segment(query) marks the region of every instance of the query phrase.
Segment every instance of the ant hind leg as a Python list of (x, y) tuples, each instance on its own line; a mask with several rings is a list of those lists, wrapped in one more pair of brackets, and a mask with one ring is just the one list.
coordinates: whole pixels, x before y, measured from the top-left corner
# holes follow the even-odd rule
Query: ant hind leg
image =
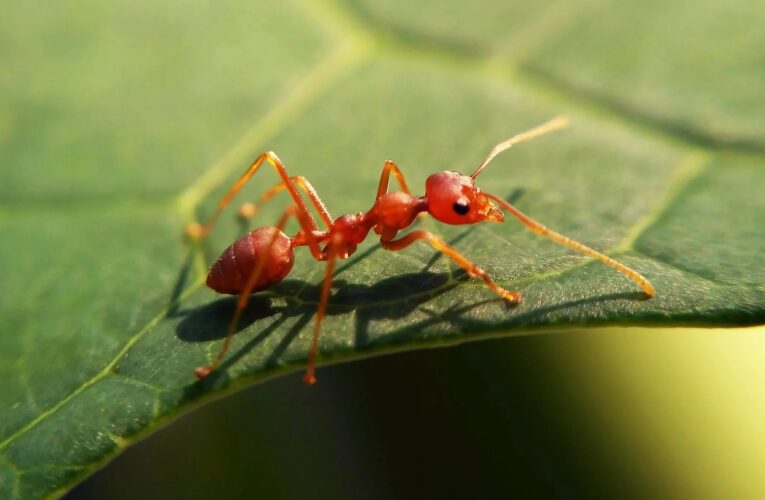
[(321, 324), (326, 312), (337, 255), (331, 243), (328, 250), (327, 264), (318, 307), (314, 326), (314, 330), (305, 374), (302, 380), (307, 384), (311, 385), (316, 382), (315, 371), (315, 367), (318, 350), (318, 339), (320, 334)]
[[(289, 179), (306, 194), (319, 215), (326, 228), (329, 229), (333, 223), (334, 219), (314, 188), (308, 180), (302, 176), (294, 176)], [(256, 203), (248, 202), (243, 203), (240, 207), (237, 214), (239, 218), (246, 221), (250, 219), (258, 212), (261, 207), (279, 193), (288, 188), (284, 181), (278, 183), (263, 193)]]
[(212, 230), (222, 211), (226, 208), (241, 189), (259, 169), (265, 160), (274, 167), (292, 198), (300, 217), (308, 222), (311, 230), (317, 230), (318, 227), (304, 200), (299, 193), (295, 184), (287, 172), (286, 167), (274, 152), (269, 151), (260, 155), (248, 168), (244, 173), (232, 186), (229, 190), (219, 201), (215, 210), (205, 224), (193, 223), (188, 225), (185, 232), (190, 239), (197, 240), (203, 238)]

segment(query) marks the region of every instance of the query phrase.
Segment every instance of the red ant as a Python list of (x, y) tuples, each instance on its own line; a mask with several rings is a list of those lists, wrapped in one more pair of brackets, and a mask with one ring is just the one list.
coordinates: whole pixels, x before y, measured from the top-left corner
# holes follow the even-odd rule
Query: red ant
[[(475, 179), (494, 157), (515, 145), (567, 126), (567, 118), (559, 117), (498, 144), (470, 176), (451, 171), (438, 172), (427, 177), (424, 197), (412, 195), (398, 166), (390, 159), (384, 164), (374, 204), (368, 211), (333, 218), (311, 184), (301, 176), (291, 177), (277, 155), (271, 151), (261, 154), (218, 203), (217, 208), (205, 225), (191, 223), (185, 232), (193, 239), (202, 238), (210, 232), (222, 211), (265, 161), (274, 166), (282, 181), (263, 194), (259, 202), (264, 203), (286, 188), (294, 203), (282, 215), (276, 225), (255, 229), (229, 246), (212, 266), (206, 281), (207, 286), (220, 293), (239, 295), (235, 311), (222, 347), (211, 364), (196, 368), (195, 373), (200, 380), (216, 369), (227, 351), (238, 322), (251, 294), (284, 280), (294, 264), (294, 247), (308, 246), (314, 259), (327, 262), (304, 381), (310, 385), (316, 382), (315, 367), (320, 329), (327, 307), (336, 260), (348, 258), (372, 230), (379, 235), (382, 248), (393, 251), (401, 250), (421, 239), (450, 258), (471, 276), (479, 278), (496, 294), (513, 304), (521, 302), (521, 294), (499, 287), (484, 271), (438, 237), (425, 230), (415, 230), (397, 239), (398, 232), (410, 226), (419, 214), (428, 213), (439, 221), (452, 225), (471, 224), (488, 221), (504, 222), (504, 214), (494, 201), (533, 231), (563, 245), (595, 258), (629, 277), (637, 283), (648, 297), (654, 296), (655, 290), (648, 280), (632, 269), (591, 248), (553, 231), (524, 214), (497, 196), (483, 192), (476, 186)], [(289, 218), (295, 216), (301, 228), (294, 237), (289, 237), (282, 232)], [(298, 189), (305, 192), (326, 228), (321, 230)], [(256, 205), (246, 203), (239, 212), (247, 219), (256, 213)], [(387, 192), (391, 173), (401, 187), (400, 192)]]

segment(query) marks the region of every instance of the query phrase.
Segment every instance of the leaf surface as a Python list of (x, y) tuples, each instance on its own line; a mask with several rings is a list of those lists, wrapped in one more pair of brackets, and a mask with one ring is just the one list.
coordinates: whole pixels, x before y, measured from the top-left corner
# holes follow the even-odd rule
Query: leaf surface
[[(370, 240), (338, 267), (320, 349), (324, 363), (407, 349), (583, 325), (676, 325), (729, 326), (762, 323), (765, 316), (764, 228), (762, 125), (752, 113), (765, 105), (758, 83), (765, 64), (741, 48), (733, 58), (710, 58), (711, 68), (696, 63), (699, 46), (719, 50), (695, 25), (671, 33), (662, 21), (662, 8), (682, 12), (685, 4), (657, 5), (651, 15), (631, 16), (642, 4), (581, 5), (487, 2), (474, 19), (459, 2), (437, 2), (438, 15), (405, 15), (408, 4), (283, 2), (195, 4), (194, 8), (143, 2), (107, 6), (93, 1), (70, 1), (49, 12), (15, 1), (0, 29), (0, 63), (15, 70), (0, 75), (0, 233), (0, 354), (0, 496), (35, 497), (62, 492), (134, 440), (193, 405), (234, 388), (303, 367), (324, 267), (299, 248), (294, 272), (274, 289), (254, 295), (221, 371), (202, 384), (191, 373), (214, 356), (230, 320), (235, 300), (218, 296), (202, 286), (207, 265), (244, 230), (230, 214), (200, 249), (185, 245), (179, 237), (186, 222), (209, 214), (218, 198), (254, 156), (269, 148), (278, 152), (292, 173), (308, 177), (336, 216), (370, 208), (384, 159), (395, 159), (418, 194), (428, 174), (441, 169), (470, 172), (496, 142), (563, 112), (572, 118), (571, 129), (519, 147), (498, 158), (479, 179), (482, 189), (504, 197), (552, 228), (616, 257), (649, 277), (658, 296), (645, 302), (634, 284), (616, 272), (531, 233), (516, 222), (452, 228), (425, 219), (417, 224), (442, 236), (508, 288), (520, 291), (525, 301), (512, 309), (423, 244), (390, 254)], [(720, 32), (762, 37), (756, 17), (741, 16), (748, 4), (739, 1), (714, 28)], [(278, 180), (264, 169), (238, 199), (253, 199)], [(254, 225), (272, 225), (287, 202), (281, 196), (258, 215)], [(626, 51), (655, 51), (653, 35), (668, 44), (656, 66)], [(712, 26), (718, 7), (709, 2), (698, 18)], [(691, 58), (686, 72), (669, 71), (684, 58)], [(704, 83), (674, 98), (700, 78)]]

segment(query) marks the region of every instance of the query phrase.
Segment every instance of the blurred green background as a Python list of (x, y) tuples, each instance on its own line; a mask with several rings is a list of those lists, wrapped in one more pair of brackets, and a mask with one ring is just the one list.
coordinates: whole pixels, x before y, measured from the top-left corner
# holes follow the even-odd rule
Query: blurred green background
[[(13, 0), (0, 19), (0, 153), (0, 229), (3, 233), (0, 299), (4, 382), (2, 436), (12, 432), (97, 371), (166, 300), (184, 255), (177, 239), (186, 217), (201, 203), (205, 209), (262, 142), (296, 160), (293, 173), (308, 174), (337, 213), (361, 209), (347, 184), (372, 192), (385, 157), (402, 158), (421, 182), (426, 170), (474, 163), (496, 139), (552, 109), (581, 119), (572, 134), (521, 153), (550, 169), (488, 177), (504, 194), (519, 186), (522, 201), (562, 215), (560, 223), (596, 236), (603, 249), (622, 241), (620, 231), (655, 203), (681, 156), (698, 152), (713, 158), (718, 176), (704, 181), (724, 193), (697, 218), (727, 217), (719, 226), (735, 229), (747, 240), (727, 243), (724, 233), (697, 228), (707, 252), (653, 255), (693, 270), (710, 255), (735, 263), (756, 261), (763, 249), (762, 200), (740, 202), (720, 172), (744, 173), (729, 183), (758, 193), (765, 153), (765, 10), (759, 0), (595, 1), (396, 1), (352, 0), (105, 2), (69, 0), (44, 5)], [(296, 374), (264, 382), (191, 412), (127, 450), (68, 494), (68, 498), (455, 498), (469, 496), (539, 498), (764, 498), (765, 430), (765, 328), (744, 329), (585, 328), (486, 341), (453, 348), (410, 352), (322, 368), (318, 387), (304, 388)], [(590, 204), (584, 185), (611, 159), (641, 169), (640, 194), (622, 214), (609, 209), (621, 196), (603, 196), (590, 219), (558, 208)], [(720, 303), (715, 318), (762, 323), (763, 267), (732, 266), (708, 270), (714, 279), (752, 290), (729, 311)], [(181, 350), (172, 321), (129, 359), (149, 377)], [(529, 274), (574, 260), (531, 236), (516, 248), (527, 260), (539, 254)], [(63, 485), (83, 469), (32, 469), (30, 484)], [(461, 243), (472, 255), (507, 275), (516, 270), (492, 261), (490, 252), (470, 241)], [(132, 417), (131, 398), (109, 400), (100, 403)], [(203, 358), (204, 345), (186, 343), (187, 364)], [(28, 405), (11, 406), (24, 390), (35, 394)], [(631, 191), (615, 169), (609, 186)], [(698, 323), (696, 302), (688, 304), (688, 322)], [(380, 123), (379, 106), (390, 106), (389, 123)], [(315, 265), (298, 278), (315, 282)], [(81, 327), (76, 333), (62, 317), (74, 317)], [(667, 233), (697, 230), (668, 224)], [(170, 396), (166, 415), (180, 404)], [(181, 379), (189, 367), (172, 365)], [(606, 146), (584, 150), (601, 137)], [(197, 305), (213, 300), (207, 295), (193, 299)], [(0, 459), (0, 492), (6, 484)], [(566, 157), (575, 142), (577, 158)], [(687, 293), (705, 293), (702, 284)], [(599, 287), (594, 279), (579, 287)]]

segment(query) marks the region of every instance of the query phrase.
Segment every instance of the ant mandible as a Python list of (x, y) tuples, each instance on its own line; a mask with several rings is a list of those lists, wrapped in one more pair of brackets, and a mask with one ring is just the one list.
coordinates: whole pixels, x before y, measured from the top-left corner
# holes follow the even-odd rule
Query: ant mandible
[[(294, 203), (283, 214), (275, 225), (255, 229), (229, 246), (212, 266), (206, 281), (207, 286), (220, 293), (238, 295), (236, 308), (220, 351), (209, 365), (198, 367), (194, 372), (199, 379), (206, 377), (217, 368), (227, 351), (241, 315), (252, 293), (265, 289), (283, 280), (291, 270), (294, 260), (293, 248), (307, 246), (315, 260), (327, 262), (304, 380), (308, 384), (316, 383), (315, 368), (321, 324), (326, 312), (336, 260), (348, 258), (372, 230), (379, 235), (382, 248), (393, 251), (402, 250), (418, 240), (423, 240), (450, 258), (471, 276), (479, 278), (495, 293), (510, 303), (515, 304), (521, 302), (521, 295), (497, 285), (484, 271), (438, 237), (425, 230), (416, 230), (397, 238), (398, 232), (410, 226), (419, 214), (428, 213), (440, 222), (454, 225), (504, 221), (504, 214), (497, 204), (521, 221), (529, 229), (562, 245), (597, 259), (634, 280), (649, 298), (655, 295), (655, 290), (648, 280), (634, 270), (587, 246), (551, 230), (526, 215), (498, 196), (480, 191), (474, 180), (497, 155), (515, 145), (568, 126), (566, 117), (557, 117), (537, 127), (517, 135), (497, 145), (470, 176), (451, 171), (438, 172), (427, 177), (424, 197), (412, 195), (398, 166), (390, 159), (384, 164), (374, 204), (368, 211), (333, 218), (309, 181), (301, 176), (291, 177), (276, 154), (269, 151), (260, 155), (222, 198), (206, 224), (191, 223), (186, 230), (187, 237), (200, 240), (211, 231), (222, 211), (266, 160), (274, 167), (282, 181), (263, 194), (259, 202), (264, 203), (286, 188)], [(295, 217), (301, 228), (294, 237), (289, 237), (282, 232), (290, 217)], [(325, 228), (321, 230), (298, 189), (305, 193), (317, 212)], [(245, 203), (240, 212), (245, 218), (253, 216), (257, 206)], [(399, 184), (401, 191), (389, 193), (388, 188), (391, 173)]]

